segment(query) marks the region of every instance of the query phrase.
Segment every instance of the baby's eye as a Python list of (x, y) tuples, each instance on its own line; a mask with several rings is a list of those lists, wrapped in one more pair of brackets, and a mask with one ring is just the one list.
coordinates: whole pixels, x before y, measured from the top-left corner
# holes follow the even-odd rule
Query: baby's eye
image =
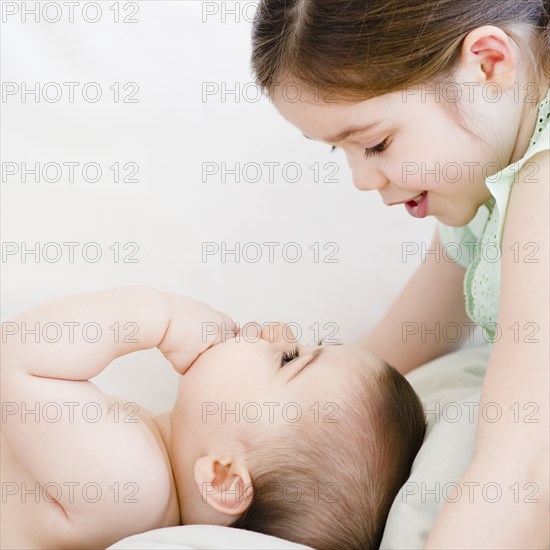
[(295, 347), (294, 349), (289, 352), (283, 352), (281, 355), (281, 365), (280, 363), (281, 368), (283, 367), (289, 362), (299, 357), (299, 351), (298, 347)]

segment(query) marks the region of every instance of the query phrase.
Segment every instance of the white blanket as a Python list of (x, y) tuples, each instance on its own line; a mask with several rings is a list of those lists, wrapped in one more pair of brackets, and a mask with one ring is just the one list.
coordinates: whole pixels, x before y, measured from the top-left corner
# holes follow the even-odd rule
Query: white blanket
[(303, 549), (308, 550), (308, 547), (273, 537), (249, 531), (212, 525), (189, 525), (185, 526), (158, 529), (126, 538), (111, 546), (107, 550), (181, 550), (186, 549), (231, 550), (274, 550), (278, 549), (285, 550)]

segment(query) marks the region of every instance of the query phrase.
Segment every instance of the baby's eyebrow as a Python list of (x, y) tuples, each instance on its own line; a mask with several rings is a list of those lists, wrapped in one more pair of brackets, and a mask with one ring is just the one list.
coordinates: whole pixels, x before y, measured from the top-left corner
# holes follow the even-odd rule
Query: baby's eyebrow
[(322, 338), (318, 343), (317, 341), (317, 345), (321, 346), (323, 345), (327, 346), (328, 345), (344, 345), (341, 343), (331, 343), (329, 342), (325, 343)]
[[(319, 348), (314, 350), (311, 354), (310, 358), (306, 361), (305, 362), (300, 369), (301, 370), (296, 371), (285, 383), (286, 384), (287, 383), (294, 378), (296, 378), (300, 373), (304, 371), (306, 367), (312, 364), (319, 356), (320, 355), (325, 352), (325, 348)], [(294, 360), (298, 360), (298, 357), (297, 359)]]

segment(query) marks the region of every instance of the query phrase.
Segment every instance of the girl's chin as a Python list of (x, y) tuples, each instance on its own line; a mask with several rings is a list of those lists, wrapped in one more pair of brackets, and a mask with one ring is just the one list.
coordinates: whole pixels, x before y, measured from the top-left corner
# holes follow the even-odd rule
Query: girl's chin
[(449, 208), (439, 209), (435, 212), (431, 211), (430, 215), (436, 218), (442, 224), (453, 227), (461, 227), (467, 225), (475, 217), (477, 210), (471, 214), (463, 211), (461, 212), (456, 209), (453, 205), (449, 205)]

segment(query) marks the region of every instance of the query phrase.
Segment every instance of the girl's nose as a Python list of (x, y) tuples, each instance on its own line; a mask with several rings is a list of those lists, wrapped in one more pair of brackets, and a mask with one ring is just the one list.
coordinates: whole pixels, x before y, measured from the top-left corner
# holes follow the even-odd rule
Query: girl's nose
[(387, 185), (388, 180), (382, 172), (375, 166), (374, 167), (373, 159), (365, 159), (364, 156), (363, 150), (347, 154), (347, 160), (352, 172), (353, 183), (356, 188), (362, 191), (380, 190)]
[(354, 171), (352, 175), (354, 186), (358, 189), (362, 191), (366, 191), (379, 190), (383, 188), (387, 185), (387, 180), (381, 173), (371, 172), (367, 174), (364, 174), (360, 172)]

